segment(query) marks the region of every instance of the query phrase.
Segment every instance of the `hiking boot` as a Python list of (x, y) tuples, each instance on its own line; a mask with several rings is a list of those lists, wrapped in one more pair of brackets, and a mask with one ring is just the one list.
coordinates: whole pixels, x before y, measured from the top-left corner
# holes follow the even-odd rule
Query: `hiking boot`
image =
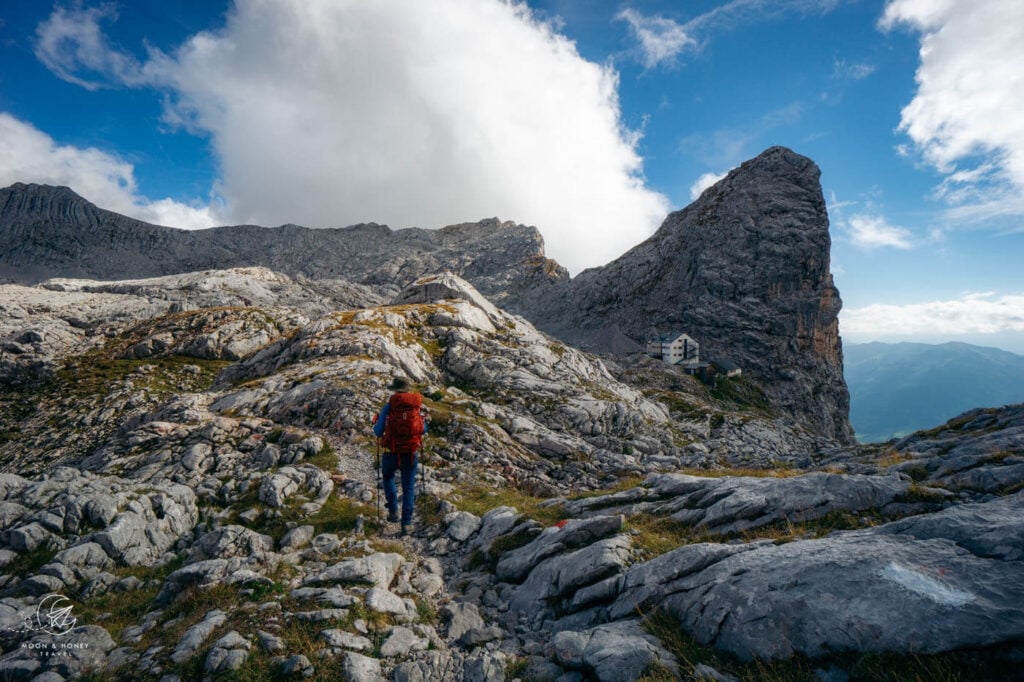
[(388, 510), (387, 521), (393, 523), (398, 522), (400, 518), (398, 514), (397, 510)]
[(408, 536), (411, 532), (411, 525), (402, 524), (401, 528), (400, 535), (402, 537)]

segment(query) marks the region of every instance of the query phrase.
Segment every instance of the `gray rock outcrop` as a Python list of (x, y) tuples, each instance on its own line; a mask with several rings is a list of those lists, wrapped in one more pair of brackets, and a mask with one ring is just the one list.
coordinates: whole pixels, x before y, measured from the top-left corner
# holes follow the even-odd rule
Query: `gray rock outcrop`
[(740, 166), (683, 210), (670, 214), (657, 233), (608, 265), (585, 271), (530, 309), (519, 310), (543, 329), (570, 342), (601, 350), (590, 343), (612, 326), (639, 342), (651, 331), (688, 333), (700, 343), (703, 357), (727, 359), (740, 366), (745, 375), (756, 378), (774, 404), (783, 407), (808, 428), (844, 443), (852, 443), (852, 430), (848, 421), (849, 397), (842, 375), (842, 353), (837, 321), (841, 303), (830, 272), (829, 224), (817, 166), (810, 159), (776, 146)]

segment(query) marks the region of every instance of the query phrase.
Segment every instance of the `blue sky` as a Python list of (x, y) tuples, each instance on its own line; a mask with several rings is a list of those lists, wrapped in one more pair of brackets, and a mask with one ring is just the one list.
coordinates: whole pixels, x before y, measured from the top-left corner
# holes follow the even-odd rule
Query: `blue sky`
[(17, 181), (66, 184), (100, 206), (150, 221), (184, 228), (245, 222), (333, 227), (368, 221), (429, 228), (493, 216), (538, 225), (551, 255), (575, 272), (606, 262), (652, 233), (668, 211), (684, 207), (707, 182), (772, 145), (786, 145), (818, 162), (832, 222), (832, 268), (844, 302), (840, 331), (846, 341), (961, 340), (1024, 352), (1024, 6), (1019, 0), (738, 0), (530, 1), (528, 6), (488, 0), (376, 0), (281, 0), (67, 3), (15, 0), (0, 7), (0, 186)]

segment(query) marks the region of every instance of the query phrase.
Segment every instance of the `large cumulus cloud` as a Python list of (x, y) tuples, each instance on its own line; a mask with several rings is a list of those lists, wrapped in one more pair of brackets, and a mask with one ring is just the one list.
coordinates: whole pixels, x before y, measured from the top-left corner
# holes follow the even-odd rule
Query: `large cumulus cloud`
[[(58, 75), (97, 87), (97, 72), (114, 82), (160, 88), (167, 97), (166, 120), (209, 136), (222, 173), (216, 189), (234, 221), (271, 224), (291, 222), (322, 228), (375, 220), (396, 227), (431, 227), (494, 216), (536, 225), (545, 236), (549, 253), (573, 270), (606, 262), (651, 233), (668, 209), (664, 196), (645, 188), (635, 132), (623, 128), (617, 97), (617, 75), (613, 67), (583, 60), (571, 42), (534, 16), (524, 5), (496, 0), (373, 0), (237, 0), (220, 29), (195, 35), (171, 53), (152, 51), (138, 62), (108, 55), (101, 35), (80, 25), (106, 19), (102, 14), (81, 12), (70, 22), (67, 10), (40, 28), (41, 59), (59, 67)], [(75, 71), (76, 63), (88, 72), (89, 79)]]

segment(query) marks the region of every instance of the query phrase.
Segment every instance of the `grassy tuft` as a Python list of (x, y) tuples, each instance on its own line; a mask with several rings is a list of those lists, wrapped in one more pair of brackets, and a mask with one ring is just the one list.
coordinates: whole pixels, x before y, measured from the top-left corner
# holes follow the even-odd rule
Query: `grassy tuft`
[(625, 528), (632, 533), (632, 545), (641, 552), (642, 561), (649, 560), (685, 545), (701, 542), (712, 542), (720, 540), (689, 525), (667, 517), (641, 513), (628, 518)]
[(561, 504), (546, 504), (547, 499), (533, 496), (514, 488), (505, 488), (497, 489), (478, 484), (471, 484), (460, 487), (458, 495), (458, 507), (477, 516), (481, 516), (491, 509), (502, 506), (514, 507), (525, 516), (533, 519), (546, 526), (550, 526), (565, 518), (565, 510)]
[(265, 521), (254, 529), (269, 535), (278, 541), (289, 531), (289, 523), (314, 526), (315, 534), (332, 533), (344, 535), (355, 531), (359, 515), (363, 517), (365, 525), (365, 532), (372, 533), (377, 530), (375, 510), (369, 506), (333, 493), (325, 502), (320, 510), (314, 514), (308, 515), (301, 511), (298, 499), (294, 505), (281, 509), (281, 516)]
[(915, 483), (910, 485), (907, 491), (903, 496), (902, 501), (914, 503), (939, 503), (943, 502), (948, 498), (932, 488)]
[(911, 461), (915, 459), (913, 455), (901, 452), (895, 449), (889, 449), (882, 454), (878, 459), (876, 463), (879, 467), (887, 468), (896, 465)]
[(322, 448), (315, 454), (304, 459), (305, 463), (312, 464), (328, 472), (334, 472), (338, 465), (338, 460), (337, 455), (332, 446), (326, 439)]
[(58, 550), (47, 547), (40, 547), (32, 551), (20, 554), (5, 567), (0, 572), (7, 575), (18, 576), (26, 576), (34, 574), (41, 568), (52, 561)]

